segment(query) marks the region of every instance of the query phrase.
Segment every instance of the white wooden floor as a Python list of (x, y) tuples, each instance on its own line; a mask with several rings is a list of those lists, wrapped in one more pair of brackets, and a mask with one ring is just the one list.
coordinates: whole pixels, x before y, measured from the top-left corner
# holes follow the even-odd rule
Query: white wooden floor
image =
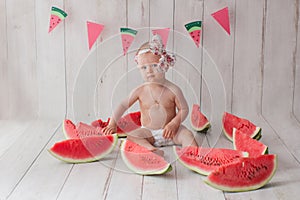
[[(263, 136), (261, 141), (269, 146), (269, 152), (278, 155), (278, 169), (272, 180), (264, 187), (256, 191), (237, 193), (226, 193), (212, 188), (203, 182), (206, 177), (190, 171), (174, 159), (172, 148), (165, 148), (166, 160), (172, 163), (173, 169), (170, 173), (160, 176), (142, 176), (131, 173), (124, 164), (120, 156), (118, 148), (106, 158), (98, 162), (83, 164), (66, 164), (52, 157), (47, 151), (54, 143), (64, 139), (62, 132), (61, 122), (37, 120), (29, 121), (0, 121), (0, 194), (0, 200), (8, 199), (21, 200), (66, 199), (143, 199), (216, 199), (294, 199), (300, 196), (300, 139), (295, 135), (299, 133), (299, 122), (292, 117), (280, 124), (274, 119), (266, 119), (261, 116), (255, 116), (257, 124), (263, 128)], [(220, 122), (213, 123), (211, 130), (206, 135), (196, 133), (197, 141), (204, 146), (208, 146), (217, 141), (213, 146), (231, 148), (231, 143), (221, 134), (217, 132)]]

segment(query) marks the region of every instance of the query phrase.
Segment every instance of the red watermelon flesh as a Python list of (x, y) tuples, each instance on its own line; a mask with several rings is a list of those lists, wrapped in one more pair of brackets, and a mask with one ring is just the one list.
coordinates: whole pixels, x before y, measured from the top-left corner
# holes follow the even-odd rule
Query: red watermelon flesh
[(90, 162), (94, 161), (99, 160), (104, 157), (112, 151), (116, 145), (118, 137), (115, 133), (114, 135), (104, 136), (97, 136), (87, 137), (79, 139), (70, 139), (55, 143), (48, 151), (55, 157), (63, 161), (71, 163), (77, 163)]
[(102, 128), (100, 127), (95, 127), (81, 122), (80, 121), (76, 127), (73, 122), (71, 120), (67, 119), (64, 120), (63, 129), (66, 139), (74, 139), (86, 137), (92, 136), (96, 136), (103, 135)]
[(229, 149), (216, 148), (190, 147), (181, 148), (177, 147), (174, 146), (174, 150), (177, 157), (180, 162), (186, 167), (191, 170), (203, 175), (207, 175), (219, 167), (230, 163), (238, 161), (239, 159), (243, 157), (248, 156), (248, 153), (240, 151)]
[(200, 40), (201, 30), (197, 30), (193, 31), (189, 33), (197, 47), (201, 46), (200, 45)]
[(205, 131), (210, 128), (210, 124), (208, 120), (204, 114), (200, 112), (200, 106), (196, 104), (193, 105), (193, 106), (190, 120), (192, 128), (197, 131)]
[[(141, 114), (138, 110), (137, 112), (133, 112), (129, 113), (121, 118), (118, 122), (117, 125), (117, 133), (119, 137), (127, 136), (126, 135), (126, 133), (130, 132), (137, 129), (141, 127)], [(92, 121), (92, 126), (97, 127), (101, 127), (103, 128), (107, 126), (110, 120), (109, 118), (107, 122), (104, 122), (100, 119), (93, 122)]]
[(256, 126), (251, 122), (248, 120), (234, 115), (226, 112), (224, 112), (222, 120), (223, 128), (224, 133), (227, 138), (232, 141), (233, 132), (233, 128), (235, 128), (250, 136), (252, 138), (256, 138), (261, 132), (261, 128)]
[(262, 143), (252, 138), (246, 134), (245, 134), (241, 131), (238, 130), (234, 128), (233, 131), (233, 141), (234, 149), (247, 152), (249, 153), (249, 157), (256, 157), (265, 154), (267, 154), (268, 150), (268, 147)]
[(168, 172), (172, 170), (172, 166), (166, 161), (165, 162), (164, 158), (152, 152), (144, 147), (137, 144), (129, 140), (126, 140), (122, 142), (121, 147), (121, 155), (123, 160), (129, 169), (138, 174), (145, 175), (154, 175), (163, 174)]
[(205, 182), (213, 187), (224, 191), (228, 191), (233, 192), (254, 190), (262, 187), (268, 183), (271, 179), (275, 173), (277, 166), (277, 155), (262, 155), (258, 157), (247, 158), (243, 158), (238, 162), (223, 166), (219, 168), (210, 174)]

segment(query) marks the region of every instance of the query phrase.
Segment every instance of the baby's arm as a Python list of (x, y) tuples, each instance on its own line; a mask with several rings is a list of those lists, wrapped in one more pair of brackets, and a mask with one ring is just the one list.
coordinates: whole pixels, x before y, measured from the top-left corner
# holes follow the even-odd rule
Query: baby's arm
[(189, 110), (188, 105), (180, 88), (176, 87), (173, 91), (175, 94), (175, 104), (178, 111), (177, 112), (176, 116), (165, 126), (163, 135), (165, 138), (169, 138), (172, 139), (176, 134), (181, 124), (186, 118), (188, 114)]
[(127, 109), (134, 103), (138, 100), (139, 94), (139, 88), (137, 88), (133, 90), (128, 97), (121, 102), (114, 111), (110, 121), (109, 122), (108, 126), (104, 128), (102, 130), (105, 135), (109, 135), (115, 133), (117, 130), (117, 123)]

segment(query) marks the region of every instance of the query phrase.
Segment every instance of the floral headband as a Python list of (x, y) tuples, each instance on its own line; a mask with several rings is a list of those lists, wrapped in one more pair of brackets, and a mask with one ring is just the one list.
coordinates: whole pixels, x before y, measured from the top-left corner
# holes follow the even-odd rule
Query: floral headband
[(170, 66), (174, 66), (176, 59), (175, 55), (170, 53), (170, 54), (166, 51), (163, 44), (160, 36), (158, 35), (154, 35), (149, 43), (149, 48), (140, 50), (136, 56), (135, 57), (135, 62), (138, 63), (137, 60), (139, 55), (149, 52), (151, 52), (155, 55), (159, 55), (161, 57), (159, 60), (159, 65), (160, 69), (164, 72), (166, 72)]

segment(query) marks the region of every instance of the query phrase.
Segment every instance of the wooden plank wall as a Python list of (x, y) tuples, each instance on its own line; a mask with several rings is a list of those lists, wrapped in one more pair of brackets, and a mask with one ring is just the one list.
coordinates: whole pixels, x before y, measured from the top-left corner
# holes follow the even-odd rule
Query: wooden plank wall
[[(174, 0), (163, 1), (153, 0), (133, 0), (129, 1), (115, 0), (111, 1), (95, 0), (84, 2), (63, 1), (59, 2), (27, 0), (20, 8), (16, 0), (0, 2), (1, 55), (0, 86), (1, 90), (0, 109), (0, 119), (35, 118), (61, 118), (65, 117), (89, 121), (97, 117), (108, 118), (113, 107), (136, 85), (141, 81), (133, 61), (134, 53), (141, 43), (149, 38), (152, 28), (168, 27), (172, 29), (168, 43), (168, 49), (178, 54), (177, 66), (168, 73), (168, 78), (180, 85), (190, 104), (201, 103), (202, 111), (215, 121), (219, 120), (218, 115), (225, 110), (253, 119), (258, 114), (263, 114), (268, 119), (280, 120), (288, 118), (298, 127), (300, 119), (300, 101), (299, 34), (299, 0), (290, 0), (286, 3), (279, 0), (230, 1), (190, 0), (186, 1)], [(140, 30), (128, 55), (122, 56), (119, 28), (128, 26)], [(194, 20), (203, 20), (202, 48), (196, 48), (184, 28), (184, 24)], [(93, 49), (88, 51), (86, 24), (87, 20), (103, 23), (105, 28)], [(50, 10), (52, 4), (63, 8), (70, 16), (51, 33), (47, 34)], [(226, 6), (230, 7), (231, 33), (230, 37), (212, 18), (210, 13)], [(219, 107), (215, 106), (213, 94), (219, 96), (222, 102)], [(215, 93), (217, 82), (222, 84), (223, 92)], [(210, 70), (215, 68), (218, 74)], [(210, 80), (216, 80), (214, 85)]]

